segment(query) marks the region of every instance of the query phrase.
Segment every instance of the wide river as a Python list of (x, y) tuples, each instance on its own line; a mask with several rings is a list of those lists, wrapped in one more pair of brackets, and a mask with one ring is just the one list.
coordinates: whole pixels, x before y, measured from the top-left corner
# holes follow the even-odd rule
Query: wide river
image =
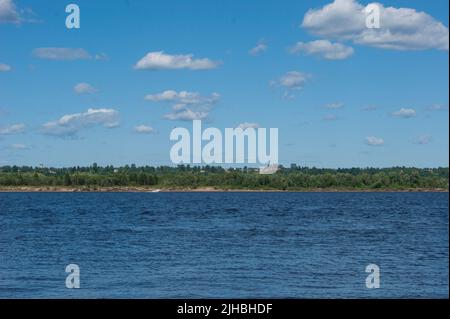
[[(0, 193), (0, 298), (239, 298), (374, 298), (449, 298), (448, 193), (246, 193)], [(80, 289), (66, 289), (66, 267), (69, 263), (79, 266)], [(379, 288), (366, 288), (367, 268), (370, 263), (379, 266)]]

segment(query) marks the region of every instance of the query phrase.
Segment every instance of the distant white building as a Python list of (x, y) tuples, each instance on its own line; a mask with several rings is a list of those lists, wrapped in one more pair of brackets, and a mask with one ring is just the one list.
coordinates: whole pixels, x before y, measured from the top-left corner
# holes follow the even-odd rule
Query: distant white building
[(277, 164), (272, 164), (265, 167), (261, 167), (259, 170), (259, 174), (273, 174), (277, 172), (279, 170), (280, 166)]

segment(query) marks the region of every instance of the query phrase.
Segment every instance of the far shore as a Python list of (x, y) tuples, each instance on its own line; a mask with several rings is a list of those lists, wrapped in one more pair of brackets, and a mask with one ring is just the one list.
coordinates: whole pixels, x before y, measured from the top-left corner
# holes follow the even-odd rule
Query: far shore
[(168, 192), (331, 192), (329, 193), (338, 192), (448, 192), (448, 189), (443, 189), (439, 188), (433, 189), (420, 188), (400, 189), (350, 189), (328, 188), (320, 188), (302, 189), (290, 190), (268, 189), (229, 189), (209, 187), (187, 188), (155, 188), (133, 187), (67, 187), (59, 186), (53, 187), (31, 186), (22, 186), (6, 187), (0, 187), (0, 193), (19, 193), (52, 192), (59, 193), (80, 192), (135, 192), (139, 193)]

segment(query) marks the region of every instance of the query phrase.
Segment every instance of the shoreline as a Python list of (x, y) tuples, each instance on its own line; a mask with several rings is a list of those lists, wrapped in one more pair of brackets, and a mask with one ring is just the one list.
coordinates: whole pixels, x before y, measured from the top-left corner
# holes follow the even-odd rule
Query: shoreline
[(400, 193), (411, 192), (433, 192), (448, 193), (448, 189), (427, 189), (421, 188), (399, 189), (349, 189), (323, 188), (288, 190), (270, 189), (229, 189), (209, 187), (187, 188), (155, 188), (133, 187), (59, 187), (61, 186), (55, 187), (26, 186), (22, 187), (0, 187), (0, 193), (43, 193), (47, 192), (52, 193), (122, 193), (130, 192), (135, 193), (154, 193), (158, 192), (165, 193), (173, 193), (180, 192), (187, 193), (191, 192), (195, 193), (208, 192), (241, 192), (245, 193), (252, 192), (272, 192), (295, 193), (310, 193), (314, 192), (331, 193), (350, 193), (365, 192), (369, 193), (396, 192)]

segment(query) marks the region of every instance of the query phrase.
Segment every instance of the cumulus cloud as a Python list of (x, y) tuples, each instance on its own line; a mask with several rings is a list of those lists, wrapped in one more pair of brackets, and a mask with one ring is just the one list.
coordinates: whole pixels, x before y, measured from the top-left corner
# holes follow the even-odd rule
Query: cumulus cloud
[(384, 140), (381, 138), (380, 138), (373, 136), (369, 136), (365, 138), (365, 140), (366, 144), (370, 146), (380, 146), (384, 145)]
[(299, 42), (294, 45), (290, 50), (291, 54), (302, 53), (308, 55), (310, 55), (329, 60), (341, 60), (346, 59), (353, 55), (354, 49), (350, 47), (344, 45), (340, 43), (333, 43), (328, 40), (315, 40), (317, 41), (305, 42)]
[(141, 59), (135, 64), (134, 68), (138, 70), (151, 70), (174, 69), (182, 69), (199, 70), (212, 69), (217, 67), (219, 63), (206, 58), (195, 59), (192, 54), (180, 55), (173, 55), (167, 54), (162, 51), (158, 51), (154, 52), (149, 52)]
[(152, 127), (145, 125), (139, 125), (134, 128), (134, 130), (136, 133), (145, 134), (150, 134), (155, 132), (155, 131)]
[(266, 51), (268, 47), (268, 46), (265, 40), (260, 40), (257, 44), (256, 46), (249, 50), (249, 54), (253, 56), (256, 56)]
[(240, 129), (244, 130), (248, 128), (253, 128), (255, 129), (260, 127), (261, 126), (257, 123), (243, 122), (244, 123), (240, 123), (237, 127), (238, 128), (242, 128)]
[(182, 91), (178, 92), (174, 90), (167, 90), (160, 93), (146, 95), (145, 100), (156, 102), (169, 102), (174, 103), (172, 107), (172, 111), (164, 116), (165, 119), (172, 120), (180, 120), (187, 121), (207, 118), (214, 104), (216, 104), (219, 100), (221, 96), (217, 93), (213, 93), (208, 96), (204, 96), (196, 92)]
[(281, 77), (279, 83), (283, 86), (289, 88), (302, 88), (306, 82), (308, 76), (304, 74), (299, 72), (293, 71), (287, 73)]
[(82, 60), (91, 59), (92, 57), (87, 51), (81, 48), (62, 48), (49, 47), (45, 48), (37, 48), (33, 50), (33, 56), (41, 59), (56, 60)]
[(160, 93), (153, 94), (149, 94), (145, 96), (145, 100), (156, 102), (165, 102), (163, 101), (174, 102), (184, 104), (212, 104), (218, 101), (221, 96), (217, 93), (213, 93), (209, 96), (203, 96), (196, 92), (182, 91), (178, 92), (174, 90), (167, 90)]
[(11, 71), (11, 67), (9, 65), (0, 63), (0, 72), (7, 72)]
[(428, 134), (424, 134), (424, 135), (419, 136), (416, 141), (416, 144), (425, 145), (425, 144), (429, 144), (431, 141), (432, 140), (432, 136)]
[(378, 6), (380, 13), (380, 28), (367, 28), (365, 6), (354, 0), (337, 0), (319, 9), (311, 9), (305, 14), (301, 26), (312, 33), (322, 37), (337, 39), (341, 41), (351, 41), (357, 44), (387, 49), (400, 50), (418, 50), (435, 49), (449, 51), (449, 34), (448, 27), (424, 12), (420, 12), (410, 8), (385, 7), (381, 4), (373, 3)]
[(323, 106), (323, 108), (330, 109), (339, 109), (344, 107), (344, 103), (340, 102), (336, 102), (334, 103), (330, 103)]
[(12, 0), (0, 0), (0, 23), (20, 23), (21, 19), (20, 15), (16, 6)]
[(397, 111), (392, 113), (392, 115), (396, 117), (407, 118), (411, 118), (416, 116), (416, 112), (414, 109), (408, 108), (401, 108), (401, 109)]
[(290, 89), (301, 89), (305, 85), (307, 81), (310, 76), (308, 74), (296, 71), (292, 71), (288, 72), (282, 76), (277, 80), (273, 81), (269, 84), (273, 85), (271, 86), (276, 85), (281, 86)]
[(170, 113), (164, 115), (164, 119), (171, 120), (189, 121), (196, 120), (202, 120), (207, 118), (209, 114), (209, 111), (201, 110), (193, 110), (190, 108), (185, 107), (180, 109), (174, 110)]
[(164, 115), (163, 118), (169, 120), (179, 120), (183, 121), (202, 120), (207, 118), (213, 106), (213, 103), (202, 103), (198, 103), (188, 104), (180, 103), (174, 104), (170, 113)]
[(0, 135), (7, 135), (23, 133), (24, 132), (26, 127), (25, 124), (21, 123), (17, 124), (15, 124), (10, 126), (4, 127), (0, 127)]
[(55, 121), (47, 122), (42, 126), (41, 131), (44, 134), (62, 137), (73, 136), (83, 129), (96, 126), (102, 126), (106, 128), (113, 128), (119, 125), (118, 115), (120, 114), (116, 110), (104, 108), (94, 109), (90, 108), (85, 112), (66, 115)]
[(78, 94), (93, 94), (98, 92), (98, 90), (89, 84), (87, 83), (79, 83), (74, 86), (74, 92)]
[(296, 96), (291, 92), (293, 91), (302, 89), (311, 75), (304, 73), (296, 71), (291, 71), (286, 73), (278, 79), (270, 81), (269, 84), (272, 87), (280, 87), (285, 89), (286, 91), (283, 92), (282, 98), (289, 100), (294, 98)]

